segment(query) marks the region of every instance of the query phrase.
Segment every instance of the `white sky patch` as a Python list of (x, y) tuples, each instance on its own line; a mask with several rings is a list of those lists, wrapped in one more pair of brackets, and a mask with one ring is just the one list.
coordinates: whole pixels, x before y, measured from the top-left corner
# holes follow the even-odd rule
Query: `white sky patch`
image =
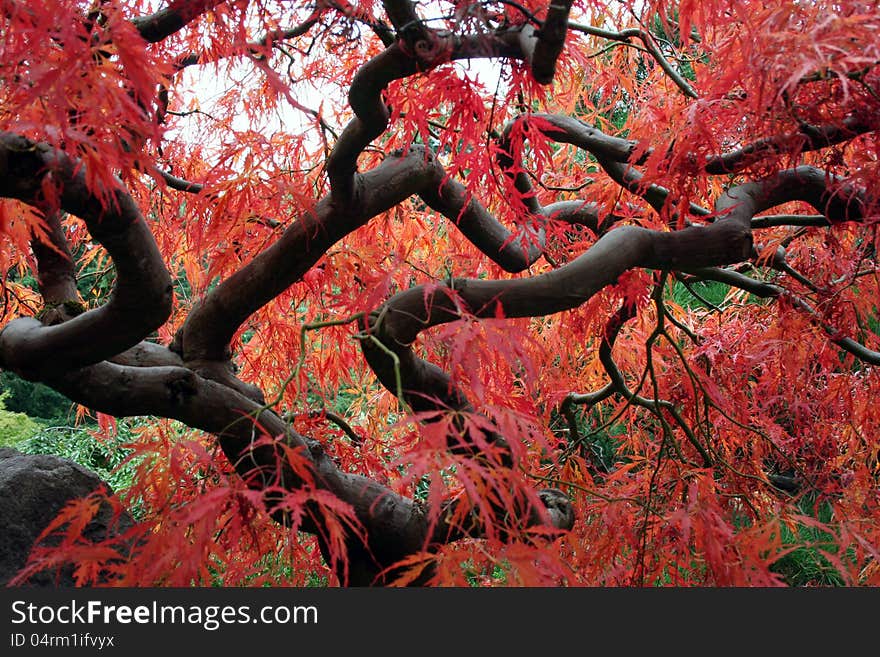
[[(246, 85), (259, 85), (264, 74), (247, 56), (226, 59), (216, 65), (212, 63), (188, 67), (178, 75), (178, 80), (171, 90), (174, 108), (181, 112), (196, 110), (192, 115), (175, 117), (166, 133), (166, 140), (187, 143), (198, 142), (208, 149), (205, 155), (209, 162), (222, 148), (212, 149), (210, 142), (202, 132), (212, 116), (227, 122), (232, 131), (257, 131), (269, 138), (275, 135), (305, 135), (310, 149), (319, 150), (323, 142), (314, 116), (293, 105), (282, 95), (275, 109), (261, 114), (246, 111), (245, 99), (238, 99), (238, 105), (231, 109), (219, 106), (230, 91), (239, 91)], [(316, 80), (302, 80), (302, 63), (308, 58), (328, 56), (327, 66), (335, 65), (329, 55), (322, 53), (319, 39), (308, 56), (294, 53), (299, 60), (288, 66), (286, 62), (279, 66), (277, 55), (272, 58), (275, 72), (287, 83), (289, 74), (295, 78), (290, 84), (290, 93), (295, 102), (313, 111), (321, 111), (323, 119), (339, 133), (350, 115), (346, 88)], [(505, 70), (510, 64), (504, 59), (475, 58), (453, 62), (453, 66), (472, 81), (482, 85), (488, 95), (496, 92), (502, 97), (506, 94)], [(420, 14), (428, 20), (428, 25), (437, 29), (449, 29), (447, 22), (430, 18), (451, 15), (452, 9), (450, 5), (432, 0), (420, 3)], [(289, 3), (285, 10), (279, 5), (279, 16), (287, 16), (291, 21), (303, 20), (308, 12), (291, 12)], [(265, 28), (255, 15), (250, 38), (259, 38)], [(367, 27), (361, 26), (365, 38), (375, 38)], [(572, 20), (585, 18), (574, 10)], [(318, 23), (313, 28), (312, 34), (321, 27)], [(299, 40), (311, 38), (305, 34)]]

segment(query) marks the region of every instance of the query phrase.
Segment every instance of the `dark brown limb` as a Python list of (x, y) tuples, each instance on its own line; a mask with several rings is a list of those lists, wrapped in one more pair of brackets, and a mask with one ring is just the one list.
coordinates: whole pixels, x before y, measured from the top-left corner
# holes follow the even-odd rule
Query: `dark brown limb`
[(706, 172), (717, 175), (735, 173), (741, 171), (765, 158), (773, 156), (785, 151), (803, 152), (821, 149), (847, 141), (857, 136), (877, 129), (877, 123), (869, 121), (862, 117), (849, 116), (839, 124), (832, 124), (817, 126), (802, 124), (793, 132), (759, 140), (741, 148), (722, 155), (711, 156), (704, 166)]
[(17, 199), (43, 209), (52, 201), (44, 197), (42, 184), (48, 175), (57, 187), (59, 208), (84, 219), (91, 235), (106, 248), (116, 266), (117, 280), (113, 294), (105, 305), (81, 314), (61, 324), (46, 327), (34, 318), (20, 318), (9, 323), (0, 334), (0, 366), (11, 369), (28, 378), (39, 378), (50, 373), (84, 366), (105, 360), (135, 345), (165, 322), (171, 311), (172, 293), (171, 280), (154, 239), (137, 206), (118, 181), (109, 188), (89, 190), (81, 164), (54, 148), (10, 133), (0, 133), (0, 196)]
[(132, 23), (145, 40), (152, 43), (161, 41), (183, 28), (188, 24), (213, 8), (225, 2), (225, 0), (171, 0), (168, 6), (148, 16), (133, 18)]
[(61, 223), (61, 211), (48, 211), (43, 217), (45, 224), (44, 242), (42, 236), (32, 233), (31, 248), (37, 263), (37, 276), (38, 288), (44, 302), (44, 309), (40, 316), (41, 321), (47, 325), (58, 324), (82, 313), (85, 309), (76, 286), (76, 275), (73, 259)]
[[(462, 537), (461, 527), (446, 526), (442, 518), (432, 525), (427, 509), (365, 477), (340, 471), (318, 443), (295, 432), (275, 413), (221, 384), (201, 377), (186, 368), (174, 366), (130, 367), (105, 362), (49, 379), (48, 383), (74, 400), (98, 411), (118, 416), (151, 415), (176, 419), (190, 426), (216, 435), (225, 454), (246, 482), (258, 490), (293, 489), (305, 486), (329, 491), (350, 505), (366, 539), (366, 544), (355, 533), (349, 540), (350, 546), (361, 558), (356, 561), (347, 583), (357, 585), (381, 583), (380, 573), (404, 557), (436, 546), (439, 539), (455, 540)], [(548, 510), (533, 510), (529, 520), (546, 522), (560, 529), (571, 528), (571, 506), (552, 496), (547, 498)], [(307, 465), (306, 469), (292, 470), (281, 445), (298, 448)], [(303, 527), (304, 531), (318, 532), (315, 518)], [(474, 525), (471, 536), (479, 536), (483, 529)], [(273, 441), (258, 440), (264, 435), (278, 437)]]

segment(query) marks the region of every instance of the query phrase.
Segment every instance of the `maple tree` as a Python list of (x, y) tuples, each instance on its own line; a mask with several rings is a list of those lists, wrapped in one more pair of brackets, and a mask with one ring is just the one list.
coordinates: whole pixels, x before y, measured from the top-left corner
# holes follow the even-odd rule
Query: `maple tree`
[[(62, 530), (58, 546), (35, 550), (25, 574), (73, 560), (77, 581), (141, 585), (304, 583), (316, 571), (338, 584), (773, 585), (785, 583), (781, 560), (807, 545), (844, 584), (880, 584), (880, 445), (877, 233), (880, 139), (880, 10), (875, 2), (510, 0), (411, 1), (149, 0), (3, 0), (0, 51), (0, 263), (5, 274), (0, 367), (48, 385), (96, 415), (106, 435), (119, 417), (146, 416), (131, 444), (135, 483), (123, 495), (142, 511), (136, 527), (99, 545), (84, 543), (81, 534), (101, 495), (71, 505), (47, 531)], [(110, 294), (92, 294), (86, 270), (113, 284)]]

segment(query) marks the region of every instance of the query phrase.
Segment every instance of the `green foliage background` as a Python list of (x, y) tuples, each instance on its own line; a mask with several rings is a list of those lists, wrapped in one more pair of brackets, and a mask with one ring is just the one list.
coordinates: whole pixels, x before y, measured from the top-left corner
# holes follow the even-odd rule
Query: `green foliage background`
[(94, 472), (118, 493), (130, 486), (135, 464), (124, 462), (130, 451), (125, 447), (131, 438), (131, 429), (138, 420), (119, 420), (116, 435), (109, 437), (96, 437), (96, 423), (87, 417), (79, 426), (75, 425), (74, 406), (69, 399), (45, 386), (27, 381), (8, 371), (1, 371), (0, 376), (0, 446), (13, 448), (25, 454), (49, 454), (72, 460)]

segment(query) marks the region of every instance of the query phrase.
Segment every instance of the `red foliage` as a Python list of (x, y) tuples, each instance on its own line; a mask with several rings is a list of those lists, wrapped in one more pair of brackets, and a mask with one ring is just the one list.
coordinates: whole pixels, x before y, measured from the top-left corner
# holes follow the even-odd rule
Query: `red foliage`
[[(317, 437), (339, 466), (427, 504), (438, 523), (442, 500), (457, 499), (453, 521), (484, 523), (485, 534), (412, 555), (394, 569), (400, 585), (427, 574), (435, 585), (660, 585), (773, 586), (785, 584), (783, 560), (798, 549), (813, 548), (842, 584), (880, 586), (880, 370), (838, 346), (843, 337), (880, 351), (877, 206), (867, 206), (862, 223), (757, 229), (750, 274), (781, 289), (764, 300), (733, 287), (708, 288), (686, 271), (677, 278), (634, 269), (579, 307), (544, 317), (509, 319), (504, 307), (462, 308), (461, 319), (418, 336), (417, 354), (443, 368), (476, 410), (414, 414), (376, 382), (360, 351), (362, 319), (396, 292), (422, 284), (441, 286), (448, 278), (501, 279), (547, 274), (589, 251), (600, 231), (547, 220), (547, 256), (522, 274), (507, 274), (415, 195), (334, 243), (310, 270), (246, 321), (232, 343), (239, 379), (259, 386), (299, 432)], [(692, 203), (710, 210), (726, 188), (810, 163), (858, 190), (879, 186), (880, 10), (875, 2), (710, 1), (575, 3), (571, 20), (591, 29), (570, 29), (552, 87), (539, 87), (524, 66), (501, 58), (447, 63), (391, 83), (384, 92), (392, 123), (358, 159), (362, 172), (396, 149), (428, 143), (453, 178), (512, 230), (538, 227), (508, 174), (526, 174), (540, 205), (582, 198), (598, 204), (601, 219), (662, 230), (706, 221), (688, 210)], [(247, 45), (268, 32), (298, 25), (312, 16), (313, 4), (264, 1), (199, 4), (186, 28), (153, 45), (141, 38), (130, 19), (159, 5), (139, 0), (102, 1), (98, 20), (80, 0), (0, 2), (0, 128), (46, 142), (80, 160), (91, 190), (107, 189), (120, 176), (145, 215), (177, 285), (172, 316), (158, 331), (156, 341), (168, 345), (198, 299), (274, 243), (284, 229), (313, 212), (329, 188), (323, 161), (352, 115), (346, 95), (357, 71), (383, 48), (367, 23), (379, 4), (320, 2), (312, 29), (275, 47)], [(73, 560), (77, 582), (122, 585), (304, 585), (314, 573), (340, 583), (303, 526), (316, 523), (335, 563), (346, 562), (345, 538), (363, 531), (352, 508), (310, 480), (304, 454), (289, 450), (285, 463), (307, 481), (292, 492), (279, 483), (256, 490), (237, 475), (211, 436), (160, 418), (138, 431), (132, 459), (140, 464), (124, 499), (142, 510), (137, 526), (122, 536), (88, 547), (79, 534), (97, 509), (99, 496), (69, 506), (45, 533), (61, 531), (58, 547), (37, 549), (23, 575)], [(652, 184), (669, 190), (659, 213), (641, 196), (621, 188), (586, 151), (552, 140), (547, 120), (518, 121), (510, 132), (511, 168), (499, 168), (496, 137), (514, 116), (541, 112), (566, 114), (635, 143), (630, 165), (643, 174), (641, 190)], [(39, 312), (39, 298), (12, 275), (34, 267), (28, 241), (46, 232), (38, 212), (5, 199), (0, 204), (0, 262), (5, 278), (2, 322)], [(546, 482), (571, 494), (578, 520), (562, 537), (508, 526), (517, 508)], [(598, 354), (609, 323), (622, 304), (635, 312), (611, 341), (610, 354), (626, 386), (644, 405), (618, 394), (562, 412), (570, 393), (593, 393), (609, 383), (609, 374)], [(435, 14), (473, 9), (517, 24), (544, 15), (545, 2), (438, 4)], [(809, 128), (851, 120), (873, 122), (871, 128), (822, 148), (811, 148)], [(641, 29), (697, 94), (689, 98), (638, 38), (608, 39), (599, 31)], [(773, 147), (755, 151), (727, 175), (706, 174), (706, 159), (772, 137)], [(84, 267), (104, 255), (72, 216), (64, 228)], [(477, 438), (482, 460), (449, 451), (449, 435), (458, 431)], [(517, 467), (499, 469), (488, 435), (503, 434)], [(159, 169), (204, 186), (198, 195), (175, 191), (154, 174)], [(348, 434), (315, 408), (344, 416), (362, 442)], [(816, 209), (791, 202), (773, 212), (815, 216)], [(488, 24), (467, 13), (450, 30)], [(274, 522), (266, 508), (287, 510), (287, 525)], [(191, 53), (199, 53), (199, 67), (175, 68)], [(785, 247), (785, 266), (772, 262), (780, 245)], [(713, 295), (711, 308), (687, 291)], [(813, 546), (805, 529), (828, 538)], [(165, 108), (158, 90), (171, 91)], [(101, 430), (115, 431), (107, 415)]]

